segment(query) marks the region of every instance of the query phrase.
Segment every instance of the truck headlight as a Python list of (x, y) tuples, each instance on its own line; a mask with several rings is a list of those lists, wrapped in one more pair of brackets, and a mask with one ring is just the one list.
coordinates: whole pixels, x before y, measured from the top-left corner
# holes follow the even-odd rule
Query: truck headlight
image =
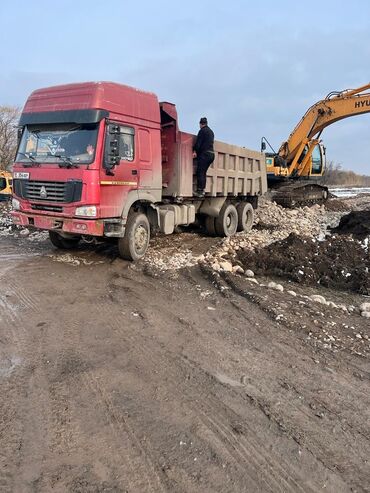
[(14, 198), (12, 198), (12, 206), (14, 210), (20, 210), (21, 206), (20, 208), (20, 201)]
[(95, 217), (97, 216), (97, 209), (95, 205), (93, 206), (85, 206), (77, 207), (75, 213), (76, 216)]

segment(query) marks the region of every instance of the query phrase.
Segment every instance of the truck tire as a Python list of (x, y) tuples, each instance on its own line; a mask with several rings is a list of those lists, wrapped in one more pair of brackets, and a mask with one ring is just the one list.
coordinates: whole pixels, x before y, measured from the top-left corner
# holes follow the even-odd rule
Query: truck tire
[(56, 247), (60, 249), (72, 249), (76, 247), (80, 241), (80, 237), (76, 237), (66, 238), (62, 236), (58, 233), (54, 231), (49, 231), (49, 238), (52, 244)]
[(210, 216), (206, 216), (205, 221), (205, 225), (206, 231), (209, 236), (216, 236), (215, 221), (215, 217)]
[(248, 232), (252, 229), (254, 218), (254, 211), (252, 205), (249, 203), (244, 202), (237, 205), (238, 220), (238, 224), (237, 231), (242, 232), (240, 231)]
[(141, 259), (145, 254), (149, 245), (150, 235), (150, 225), (147, 216), (143, 213), (137, 212), (133, 212), (129, 215), (126, 226), (124, 237), (118, 239), (118, 247), (120, 256), (124, 259), (134, 261)]
[(229, 204), (225, 203), (221, 209), (219, 215), (215, 220), (215, 227), (217, 235), (220, 236), (226, 237), (234, 235), (236, 233), (238, 224), (238, 214), (236, 208), (233, 204)]

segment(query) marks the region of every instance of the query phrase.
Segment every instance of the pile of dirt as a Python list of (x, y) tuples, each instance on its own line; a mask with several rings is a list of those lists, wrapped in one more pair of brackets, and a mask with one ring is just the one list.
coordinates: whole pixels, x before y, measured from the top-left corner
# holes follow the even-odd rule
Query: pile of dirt
[(370, 210), (365, 211), (353, 211), (348, 214), (341, 217), (339, 225), (335, 229), (334, 227), (332, 231), (339, 234), (351, 234), (357, 238), (364, 239), (370, 235)]
[(346, 201), (340, 199), (334, 198), (325, 202), (325, 209), (328, 211), (349, 211), (350, 209), (350, 205), (346, 203)]
[(334, 289), (350, 291), (370, 296), (370, 259), (366, 242), (362, 243), (350, 237), (342, 236), (334, 236), (324, 241), (319, 241), (313, 238), (299, 236), (293, 232), (287, 238), (253, 251), (249, 250), (239, 250), (237, 258), (244, 269), (251, 269), (256, 275), (271, 276), (281, 278), (308, 285), (320, 285)]

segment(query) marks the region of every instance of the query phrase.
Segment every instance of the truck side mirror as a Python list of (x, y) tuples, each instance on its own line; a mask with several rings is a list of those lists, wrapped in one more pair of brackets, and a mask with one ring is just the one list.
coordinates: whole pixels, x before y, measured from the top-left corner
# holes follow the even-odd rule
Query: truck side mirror
[(23, 132), (23, 127), (18, 127), (17, 130), (17, 139), (18, 145), (19, 145)]
[(265, 151), (266, 149), (266, 144), (263, 140), (261, 143), (261, 152)]
[(112, 170), (115, 166), (120, 164), (120, 139), (119, 135), (120, 133), (120, 129), (118, 125), (113, 124), (109, 124), (107, 127), (105, 142), (104, 162), (104, 166), (107, 174), (113, 174)]

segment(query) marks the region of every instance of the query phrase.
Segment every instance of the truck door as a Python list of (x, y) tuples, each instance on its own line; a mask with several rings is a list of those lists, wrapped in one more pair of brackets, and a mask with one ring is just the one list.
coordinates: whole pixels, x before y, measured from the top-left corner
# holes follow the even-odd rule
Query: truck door
[(129, 125), (123, 125), (115, 123), (109, 123), (106, 127), (104, 160), (105, 164), (102, 168), (100, 177), (101, 191), (101, 205), (103, 217), (115, 217), (120, 216), (128, 195), (132, 191), (137, 191), (139, 184), (139, 160), (137, 151), (135, 145), (135, 128)]

